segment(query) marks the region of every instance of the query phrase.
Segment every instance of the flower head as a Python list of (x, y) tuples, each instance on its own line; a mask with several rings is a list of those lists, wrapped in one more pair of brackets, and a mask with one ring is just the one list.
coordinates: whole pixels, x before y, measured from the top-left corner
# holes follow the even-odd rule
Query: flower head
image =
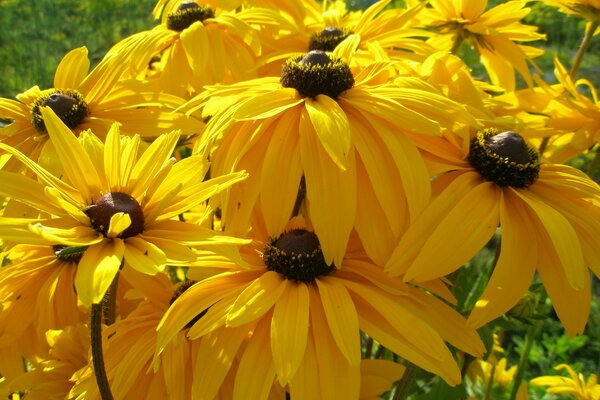
[[(31, 238), (22, 238), (23, 230), (5, 230), (6, 238), (17, 242), (79, 247), (82, 255), (77, 268), (75, 286), (80, 299), (87, 306), (100, 301), (122, 264), (148, 274), (156, 274), (168, 263), (175, 265), (193, 260), (197, 257), (190, 247), (219, 241), (215, 233), (197, 225), (170, 219), (205, 201), (213, 194), (244, 178), (244, 173), (238, 173), (203, 181), (208, 166), (202, 157), (195, 156), (177, 162), (171, 156), (179, 136), (177, 131), (159, 136), (143, 153), (139, 154), (140, 139), (137, 135), (131, 138), (120, 135), (116, 124), (110, 129), (104, 144), (90, 132), (83, 132), (78, 139), (49, 107), (43, 107), (41, 111), (62, 167), (63, 175), (60, 179), (15, 149), (0, 143), (0, 148), (24, 163), (38, 177), (39, 181), (18, 173), (3, 172), (1, 193), (45, 213), (37, 220), (23, 220), (21, 226), (29, 226)], [(18, 218), (11, 221), (18, 225)]]
[(537, 377), (531, 380), (530, 384), (538, 386), (547, 386), (547, 393), (560, 394), (562, 393), (570, 395), (574, 398), (580, 400), (595, 400), (600, 398), (600, 387), (595, 374), (591, 374), (587, 379), (580, 373), (576, 373), (572, 367), (566, 364), (561, 364), (555, 367), (556, 370), (566, 370), (570, 377), (558, 376), (545, 376)]

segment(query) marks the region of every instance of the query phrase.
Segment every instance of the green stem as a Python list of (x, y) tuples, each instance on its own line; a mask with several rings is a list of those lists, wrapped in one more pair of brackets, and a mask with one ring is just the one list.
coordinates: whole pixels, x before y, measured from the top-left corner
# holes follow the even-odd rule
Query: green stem
[(415, 365), (411, 363), (408, 363), (405, 371), (401, 379), (395, 389), (393, 396), (391, 400), (401, 400), (406, 399), (410, 392), (413, 383), (417, 375), (419, 368)]
[(458, 51), (464, 40), (463, 32), (460, 28), (456, 33), (456, 37), (454, 41), (454, 43), (450, 51), (453, 55), (458, 55)]
[(491, 398), (494, 380), (495, 371), (496, 367), (496, 364), (493, 364), (490, 372), (490, 376), (489, 376), (485, 395), (484, 400), (490, 400)]
[(513, 382), (511, 393), (510, 400), (515, 400), (526, 370), (529, 359), (529, 355), (534, 342), (536, 339), (541, 329), (542, 325), (542, 320), (536, 320), (529, 328), (525, 339), (525, 343), (521, 354), (519, 364)]
[(584, 36), (580, 45), (577, 52), (569, 74), (571, 79), (575, 79), (581, 63), (584, 54), (589, 46), (595, 31), (600, 25), (600, 21), (596, 20), (591, 22), (591, 23), (586, 30)]
[(113, 397), (105, 370), (102, 347), (102, 328), (103, 306), (100, 302), (100, 304), (92, 304), (91, 311), (91, 336), (92, 360), (97, 383), (100, 395), (102, 400), (113, 400)]
[(369, 337), (368, 336), (367, 342), (365, 348), (365, 357), (366, 359), (370, 359), (372, 355), (373, 346), (374, 342), (373, 338)]

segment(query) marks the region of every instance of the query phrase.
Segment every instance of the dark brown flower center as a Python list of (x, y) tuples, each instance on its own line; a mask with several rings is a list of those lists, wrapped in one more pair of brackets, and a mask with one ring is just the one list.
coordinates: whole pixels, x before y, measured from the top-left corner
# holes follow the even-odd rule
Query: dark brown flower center
[(348, 65), (340, 59), (332, 60), (324, 51), (318, 50), (314, 50), (309, 52), (304, 56), (293, 57), (287, 60), (286, 64), (284, 65), (280, 80), (283, 87), (296, 89), (298, 92), (307, 97), (313, 98), (320, 94), (323, 94), (335, 99), (343, 92), (354, 87), (354, 78)]
[(330, 274), (335, 269), (335, 265), (326, 265), (322, 252), (318, 238), (314, 233), (303, 229), (295, 229), (282, 234), (277, 238), (269, 240), (263, 252), (263, 260), (269, 270), (277, 272), (283, 275), (288, 279), (295, 281), (307, 282), (313, 282), (317, 277)]
[(540, 165), (537, 152), (533, 147), (529, 146), (521, 136), (515, 132), (509, 131), (499, 133), (497, 129), (487, 129), (479, 132), (471, 142), (469, 161), (474, 168), (481, 174), (483, 178), (504, 187), (509, 186), (519, 188), (524, 188), (529, 186), (538, 178)]
[(120, 212), (128, 214), (131, 220), (131, 224), (117, 237), (124, 238), (135, 236), (143, 232), (144, 224), (144, 214), (137, 200), (128, 194), (119, 192), (111, 192), (102, 196), (91, 206), (86, 209), (86, 213), (90, 219), (90, 223), (94, 229), (106, 236), (109, 228), (112, 216)]
[(341, 29), (337, 27), (332, 26), (328, 26), (321, 31), (312, 35), (309, 40), (309, 51), (313, 50), (332, 51), (336, 48), (336, 46), (349, 36), (351, 32), (346, 30)]
[(167, 28), (171, 30), (180, 32), (188, 28), (194, 23), (198, 21), (202, 22), (207, 19), (215, 17), (214, 11), (209, 5), (201, 6), (193, 1), (183, 1), (174, 12), (170, 13), (167, 18)]
[(41, 97), (34, 101), (31, 107), (32, 122), (34, 126), (38, 131), (46, 133), (47, 132), (40, 109), (40, 107), (49, 106), (55, 113), (65, 124), (68, 128), (73, 129), (79, 125), (84, 120), (88, 113), (88, 107), (81, 94), (75, 90), (68, 89), (66, 90), (58, 90), (49, 95)]

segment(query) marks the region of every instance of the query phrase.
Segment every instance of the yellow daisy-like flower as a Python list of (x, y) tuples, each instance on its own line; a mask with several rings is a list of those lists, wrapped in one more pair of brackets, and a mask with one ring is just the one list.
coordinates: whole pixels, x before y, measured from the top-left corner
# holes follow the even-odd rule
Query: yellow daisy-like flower
[(74, 290), (75, 273), (77, 268), (77, 255), (71, 258), (64, 256), (60, 258), (61, 247), (22, 245), (16, 245), (7, 252), (7, 257), (10, 263), (1, 269), (0, 280), (0, 300), (4, 306), (0, 312), (0, 324), (3, 328), (0, 341), (4, 347), (27, 337), (27, 342), (23, 345), (35, 348), (42, 348), (41, 344), (37, 347), (23, 332), (32, 327), (36, 333), (36, 339), (45, 341), (45, 333), (49, 330), (62, 329), (70, 325), (75, 325), (87, 315), (78, 307), (77, 296)]
[(180, 133), (176, 131), (159, 136), (142, 154), (138, 154), (140, 136), (130, 138), (120, 135), (116, 123), (108, 133), (105, 145), (90, 132), (81, 133), (79, 140), (50, 108), (42, 107), (41, 112), (62, 166), (63, 176), (59, 179), (15, 149), (0, 142), (0, 148), (21, 161), (36, 175), (39, 181), (17, 173), (3, 172), (0, 193), (53, 216), (34, 221), (24, 220), (21, 225), (30, 229), (30, 239), (23, 229), (10, 229), (14, 225), (19, 225), (19, 218), (11, 219), (0, 228), (0, 235), (6, 239), (24, 243), (58, 245), (77, 247), (83, 254), (78, 265), (75, 283), (78, 295), (84, 305), (99, 303), (122, 264), (148, 274), (157, 274), (167, 263), (174, 264), (189, 262), (197, 257), (189, 246), (221, 242), (214, 231), (171, 218), (205, 201), (212, 195), (245, 177), (244, 172), (202, 181), (209, 165), (197, 155), (177, 162), (171, 156)]
[(548, 393), (559, 394), (567, 394), (578, 400), (596, 400), (600, 399), (600, 385), (595, 374), (590, 374), (587, 380), (581, 373), (576, 373), (571, 366), (565, 364), (561, 364), (555, 367), (556, 370), (567, 370), (570, 377), (558, 376), (543, 376), (535, 378), (530, 381), (530, 385), (543, 386), (549, 386), (546, 390)]
[(351, 69), (345, 61), (351, 59), (357, 44), (345, 42), (331, 54), (317, 50), (288, 60), (280, 78), (263, 78), (226, 86), (213, 86), (187, 104), (190, 113), (202, 107), (203, 116), (211, 116), (205, 134), (196, 149), (202, 153), (211, 151), (212, 171), (218, 175), (241, 169), (248, 170), (250, 179), (226, 194), (222, 204), (224, 228), (243, 234), (253, 209), (258, 203), (264, 212), (269, 234), (274, 236), (281, 232), (291, 216), (298, 214), (305, 193), (305, 215), (310, 221), (320, 239), (326, 261), (340, 265), (351, 230), (356, 229), (371, 258), (382, 263), (392, 249), (406, 224), (419, 213), (428, 201), (430, 188), (429, 173), (410, 135), (439, 135), (442, 126), (454, 126), (454, 122), (477, 125), (461, 105), (448, 99), (434, 86), (416, 78), (394, 78), (395, 71), (391, 63), (374, 63), (366, 67)]
[[(538, 136), (552, 134), (543, 156), (550, 161), (557, 163), (564, 162), (575, 156), (584, 152), (600, 142), (600, 101), (595, 87), (588, 79), (578, 79), (574, 81), (560, 61), (555, 57), (555, 75), (559, 84), (549, 85), (540, 79), (535, 79), (539, 86), (536, 90), (525, 90), (516, 92), (515, 94), (519, 102), (526, 110), (546, 115), (545, 124)], [(589, 92), (591, 96), (587, 96), (584, 92)]]
[[(225, 361), (240, 357), (233, 389), (233, 398), (265, 399), (274, 382), (287, 389), (292, 399), (357, 399), (360, 392), (361, 356), (360, 329), (388, 349), (423, 368), (440, 376), (453, 386), (460, 381), (460, 373), (455, 361), (444, 342), (448, 341), (457, 348), (475, 354), (482, 354), (482, 343), (474, 330), (468, 329), (463, 318), (443, 302), (426, 292), (386, 276), (380, 268), (368, 260), (354, 239), (349, 246), (348, 252), (338, 269), (325, 263), (317, 235), (306, 228), (300, 218), (294, 218), (281, 236), (268, 238), (265, 227), (257, 224), (253, 226), (254, 241), (240, 250), (242, 260), (230, 263), (230, 270), (196, 283), (172, 304), (158, 327), (158, 355), (179, 335), (184, 327), (189, 327), (188, 336), (191, 340), (213, 337), (224, 350), (219, 358), (207, 362), (201, 357), (201, 375), (224, 376), (231, 366)], [(223, 384), (222, 379), (206, 379), (194, 384), (198, 393), (213, 393)], [(247, 338), (245, 349), (240, 349), (240, 342)]]
[(586, 30), (589, 30), (593, 25), (596, 27), (593, 34), (595, 35), (600, 34), (600, 27), (598, 27), (598, 23), (600, 23), (600, 0), (545, 0), (544, 4), (557, 7), (564, 13), (578, 16), (587, 20), (588, 21)]
[(88, 361), (87, 357), (90, 343), (88, 328), (82, 324), (69, 326), (62, 330), (50, 330), (44, 335), (50, 347), (48, 355), (42, 360), (34, 362), (31, 370), (20, 375), (0, 385), (4, 386), (0, 392), (19, 392), (23, 394), (23, 399), (36, 400), (57, 400), (66, 399), (73, 385), (71, 378), (74, 373), (86, 365)]
[(520, 22), (530, 11), (526, 6), (527, 2), (523, 0), (516, 0), (504, 2), (486, 11), (488, 0), (433, 0), (429, 1), (431, 8), (426, 8), (419, 16), (421, 23), (439, 33), (439, 36), (430, 39), (429, 43), (438, 49), (456, 51), (464, 39), (476, 49), (480, 56), (481, 60), (493, 83), (502, 87), (508, 91), (515, 90), (515, 69), (523, 77), (528, 84), (532, 84), (531, 77), (528, 66), (528, 61), (543, 54), (543, 50), (533, 47), (515, 43), (533, 41), (545, 39), (545, 35), (536, 32), (537, 26), (525, 25)]
[(256, 55), (260, 49), (260, 44), (255, 31), (251, 26), (236, 16), (235, 11), (226, 11), (208, 4), (204, 5), (194, 1), (184, 1), (177, 5), (176, 9), (164, 14), (162, 23), (150, 30), (137, 33), (124, 39), (113, 47), (108, 53), (124, 54), (130, 67), (129, 74), (136, 77), (145, 76), (150, 62), (155, 57), (160, 57), (158, 72), (151, 78), (158, 80), (158, 90), (172, 93), (187, 99), (192, 94), (201, 91), (204, 85), (224, 82), (231, 83), (256, 77), (255, 66)]
[[(103, 140), (111, 125), (116, 121), (122, 124), (122, 130), (127, 133), (153, 137), (170, 130), (181, 129), (184, 135), (196, 133), (203, 127), (201, 122), (173, 112), (173, 107), (180, 105), (181, 99), (163, 94), (153, 93), (140, 82), (119, 81), (125, 64), (120, 56), (107, 57), (92, 70), (88, 72), (90, 65), (87, 48), (81, 47), (68, 52), (58, 65), (54, 79), (54, 88), (43, 90), (36, 86), (16, 96), (18, 101), (0, 98), (0, 117), (11, 120), (10, 124), (0, 129), (0, 141), (19, 150), (51, 171), (55, 171), (57, 155), (52, 146), (47, 146), (48, 132), (41, 110), (45, 106), (52, 108), (70, 130), (77, 133), (90, 129)], [(5, 170), (14, 170), (21, 164), (14, 158), (1, 167)]]
[(536, 269), (568, 334), (582, 333), (587, 320), (591, 301), (589, 268), (600, 277), (600, 187), (587, 176), (574, 168), (562, 165), (539, 163), (537, 153), (515, 132), (499, 132), (493, 128), (479, 132), (471, 144), (469, 154), (465, 156), (460, 147), (440, 140), (437, 153), (428, 156), (437, 167), (438, 176), (433, 182), (432, 191), (437, 195), (404, 235), (385, 268), (394, 276), (403, 276), (406, 281), (425, 281), (451, 273), (469, 260), (491, 239), (499, 225), (502, 230), (500, 256), (485, 290), (468, 319), (471, 324), (478, 327), (501, 315), (518, 303), (530, 285)]

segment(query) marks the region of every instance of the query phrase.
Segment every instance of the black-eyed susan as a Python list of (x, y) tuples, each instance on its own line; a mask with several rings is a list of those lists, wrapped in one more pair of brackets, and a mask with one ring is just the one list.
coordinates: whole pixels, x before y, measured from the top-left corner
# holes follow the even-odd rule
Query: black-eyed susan
[[(16, 245), (7, 252), (7, 258), (11, 262), (2, 268), (0, 276), (0, 300), (4, 305), (0, 312), (0, 324), (4, 327), (0, 336), (0, 342), (15, 343), (26, 337), (27, 343), (22, 344), (39, 350), (46, 342), (45, 336), (47, 331), (61, 329), (87, 319), (86, 313), (78, 307), (77, 295), (74, 289), (75, 274), (80, 253), (68, 254), (66, 248), (35, 245)], [(36, 340), (44, 342), (37, 345), (31, 342), (31, 337), (22, 333), (29, 328), (33, 328)]]
[(598, 384), (598, 377), (594, 374), (590, 374), (587, 380), (582, 373), (577, 373), (569, 364), (560, 364), (555, 367), (556, 371), (566, 370), (570, 377), (556, 375), (540, 376), (531, 380), (529, 384), (536, 386), (546, 386), (546, 392), (554, 394), (565, 394), (574, 399), (581, 400), (594, 400), (600, 398), (600, 384)]
[(591, 25), (595, 25), (595, 28), (592, 34), (597, 35), (600, 31), (598, 28), (598, 23), (600, 23), (600, 1), (596, 0), (546, 0), (544, 4), (557, 7), (563, 12), (567, 14), (577, 16), (586, 19), (588, 23), (587, 29), (590, 29)]
[[(197, 258), (190, 246), (228, 241), (219, 239), (216, 233), (197, 225), (171, 219), (205, 201), (212, 195), (246, 177), (243, 172), (202, 181), (209, 166), (200, 156), (193, 156), (177, 162), (171, 156), (180, 134), (176, 131), (159, 136), (142, 154), (138, 153), (140, 137), (136, 135), (132, 137), (120, 136), (117, 123), (111, 127), (104, 144), (88, 130), (77, 138), (50, 108), (42, 107), (41, 112), (62, 168), (62, 177), (55, 176), (14, 148), (0, 143), (0, 149), (11, 154), (25, 164), (39, 179), (33, 179), (17, 173), (3, 172), (0, 193), (50, 215), (33, 222), (26, 218), (21, 225), (29, 227), (33, 243), (44, 242), (48, 245), (78, 247), (82, 254), (75, 278), (75, 286), (80, 300), (87, 306), (100, 301), (122, 264), (148, 274), (157, 274), (167, 263), (174, 264), (188, 262)], [(24, 230), (3, 229), (6, 239), (29, 243)], [(18, 226), (18, 218), (10, 220)]]
[[(228, 11), (209, 3), (204, 4), (194, 1), (170, 2), (168, 12), (164, 13), (160, 24), (150, 30), (137, 33), (122, 40), (111, 49), (108, 54), (122, 54), (129, 66), (126, 76), (143, 77), (147, 74), (148, 66), (158, 55), (159, 72), (152, 77), (161, 92), (171, 93), (184, 98), (201, 91), (204, 85), (225, 82), (229, 83), (256, 77), (255, 68), (255, 60), (261, 46), (254, 28), (236, 16), (235, 10)], [(173, 3), (175, 8), (171, 10)]]
[(428, 3), (431, 7), (423, 10), (419, 15), (420, 22), (425, 26), (432, 29), (439, 34), (427, 41), (438, 50), (449, 50), (456, 52), (463, 41), (467, 41), (479, 53), (481, 61), (493, 83), (500, 86), (509, 91), (514, 90), (515, 86), (515, 69), (521, 75), (528, 84), (532, 83), (528, 63), (534, 58), (543, 54), (543, 50), (531, 46), (527, 46), (519, 43), (544, 39), (545, 35), (536, 32), (537, 26), (527, 25), (520, 22), (531, 11), (526, 6), (527, 2), (522, 0), (516, 0), (504, 2), (486, 11), (488, 0), (432, 0)]
[[(51, 171), (55, 171), (57, 157), (52, 146), (47, 146), (48, 132), (41, 110), (45, 106), (52, 108), (68, 128), (77, 133), (90, 129), (103, 140), (113, 122), (121, 122), (123, 132), (130, 134), (138, 133), (143, 136), (155, 137), (159, 134), (178, 128), (186, 135), (197, 133), (202, 130), (202, 122), (173, 112), (173, 107), (177, 107), (183, 100), (165, 94), (155, 93), (149, 88), (138, 82), (119, 80), (126, 65), (121, 57), (115, 56), (107, 57), (89, 72), (90, 64), (88, 57), (88, 51), (84, 46), (70, 51), (63, 58), (57, 68), (54, 79), (54, 88), (42, 89), (36, 86), (16, 96), (17, 100), (0, 98), (0, 117), (12, 121), (7, 126), (0, 128), (0, 141), (17, 149), (32, 159)], [(20, 163), (14, 158), (1, 167), (5, 170), (14, 170)]]
[(338, 46), (332, 54), (317, 50), (288, 60), (280, 77), (262, 78), (231, 85), (212, 86), (186, 105), (190, 113), (202, 108), (203, 115), (212, 117), (204, 136), (195, 149), (203, 153), (211, 151), (212, 171), (218, 175), (245, 168), (250, 174), (249, 180), (228, 193), (222, 204), (224, 227), (239, 233), (245, 230), (253, 209), (259, 202), (266, 218), (269, 235), (275, 236), (281, 231), (291, 216), (303, 210), (319, 237), (326, 262), (340, 265), (351, 230), (355, 227), (370, 256), (378, 262), (383, 262), (406, 224), (419, 213), (428, 201), (430, 186), (428, 171), (415, 145), (408, 139), (408, 134), (435, 136), (441, 133), (440, 126), (475, 123), (463, 106), (448, 99), (434, 86), (416, 78), (395, 78), (393, 63), (373, 63), (366, 67), (350, 68), (346, 61), (352, 59), (357, 41)]
[(53, 400), (66, 399), (74, 383), (71, 378), (76, 372), (87, 364), (90, 341), (87, 327), (81, 323), (73, 326), (68, 326), (60, 330), (50, 330), (44, 335), (50, 348), (48, 354), (42, 359), (37, 360), (30, 364), (30, 370), (18, 376), (3, 383), (0, 392), (5, 395), (9, 393), (20, 393), (23, 399), (40, 400), (44, 399)]
[[(168, 310), (158, 328), (157, 358), (187, 326), (189, 339), (206, 341), (209, 337), (226, 350), (218, 357), (198, 357), (197, 367), (198, 375), (208, 374), (213, 378), (194, 383), (196, 393), (215, 393), (223, 384), (223, 377), (231, 366), (224, 361), (239, 357), (233, 388), (233, 398), (265, 399), (274, 384), (286, 388), (292, 399), (357, 399), (360, 393), (361, 359), (360, 330), (364, 332), (391, 351), (423, 368), (440, 376), (453, 386), (460, 381), (460, 372), (452, 355), (446, 346), (445, 341), (469, 353), (482, 354), (482, 343), (474, 330), (468, 329), (464, 318), (443, 302), (424, 291), (390, 278), (366, 257), (355, 236), (346, 256), (338, 267), (326, 263), (316, 234), (305, 227), (301, 217), (293, 218), (282, 234), (269, 238), (258, 217), (252, 231), (255, 236), (253, 242), (240, 250), (242, 259), (230, 264), (230, 270), (198, 282), (183, 293)], [(240, 349), (240, 343), (245, 340), (245, 347)], [(226, 336), (222, 329), (229, 329)]]
[(502, 231), (502, 241), (498, 260), (486, 289), (469, 317), (470, 324), (478, 327), (503, 314), (520, 301), (537, 271), (559, 317), (569, 334), (581, 333), (587, 321), (590, 304), (590, 279), (588, 267), (600, 277), (600, 187), (582, 172), (568, 166), (540, 163), (536, 151), (517, 133), (486, 129), (478, 133), (471, 143), (470, 152), (466, 155), (449, 141), (437, 147), (438, 153), (428, 156), (437, 167), (438, 176), (433, 182), (432, 190), (436, 196), (403, 237), (386, 266), (387, 271), (408, 281), (424, 281), (443, 276), (457, 269), (475, 255), (491, 238), (499, 225)]

